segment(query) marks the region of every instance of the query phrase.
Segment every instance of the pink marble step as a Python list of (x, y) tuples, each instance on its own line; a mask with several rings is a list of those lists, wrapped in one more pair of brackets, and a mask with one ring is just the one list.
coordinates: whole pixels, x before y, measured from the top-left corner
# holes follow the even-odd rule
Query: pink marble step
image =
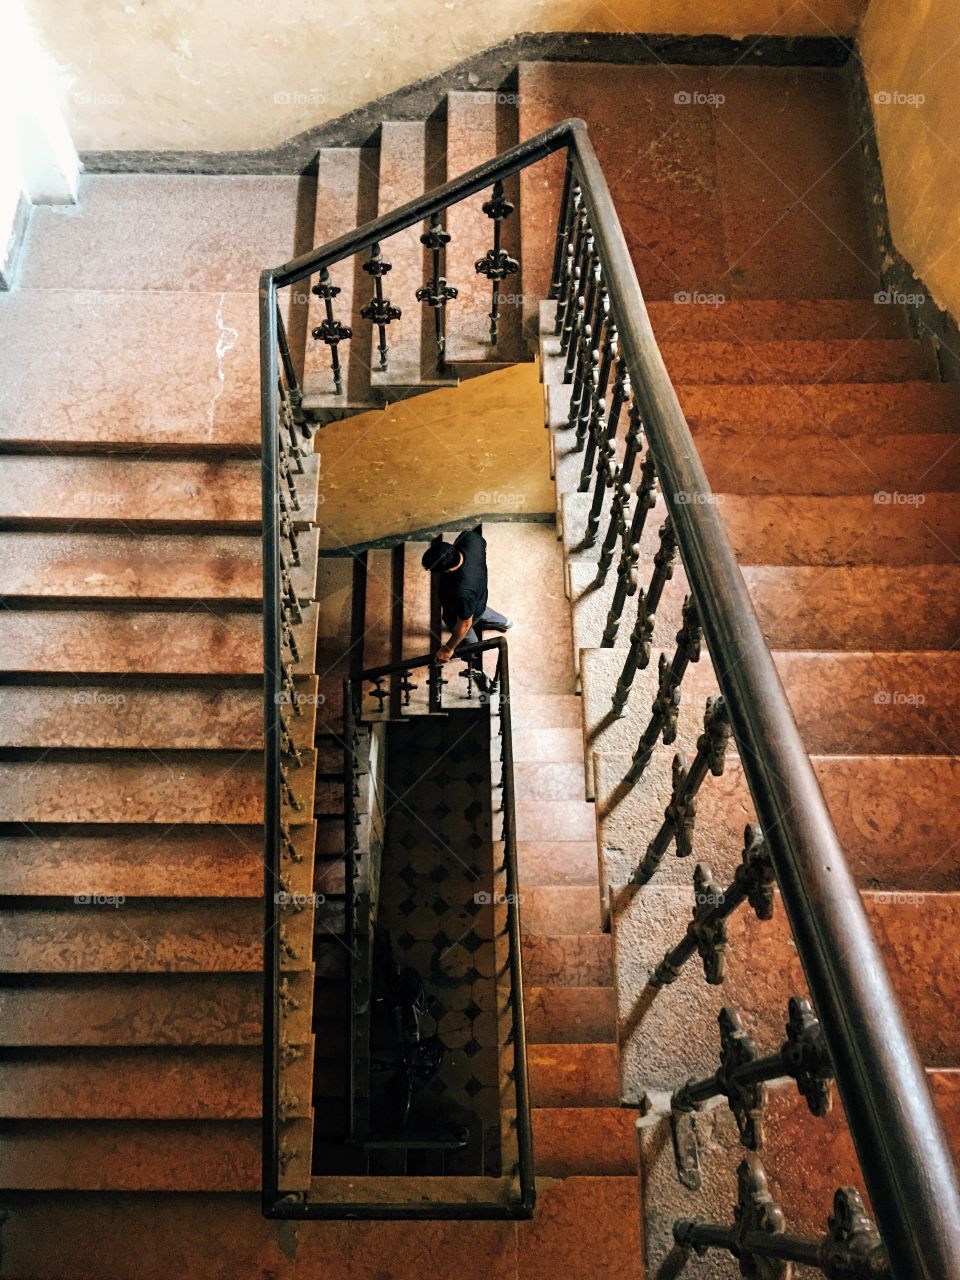
[(530, 1044), (528, 1050), (532, 1103), (535, 1108), (554, 1107), (616, 1107), (619, 1101), (619, 1074), (616, 1044)]
[(527, 1025), (527, 1035), (530, 1043), (590, 1044), (616, 1041), (616, 995), (612, 986), (527, 986), (524, 992), (524, 1003)]
[(637, 1168), (636, 1135), (636, 1111), (609, 1107), (597, 1108), (552, 1107), (533, 1110), (532, 1121), (536, 1169), (539, 1176), (562, 1178), (577, 1174), (590, 1175), (623, 1176), (633, 1174)]
[(821, 340), (739, 341), (735, 340), (701, 341), (659, 339), (660, 349), (673, 383), (722, 384), (819, 384), (924, 380), (937, 380), (937, 366), (932, 348), (927, 344), (910, 340), (875, 339), (864, 337), (856, 340)]
[[(581, 935), (601, 931), (599, 893), (596, 884), (589, 886), (545, 885), (524, 885), (521, 896), (521, 927), (527, 934), (544, 936)], [(594, 869), (597, 858), (594, 854)]]

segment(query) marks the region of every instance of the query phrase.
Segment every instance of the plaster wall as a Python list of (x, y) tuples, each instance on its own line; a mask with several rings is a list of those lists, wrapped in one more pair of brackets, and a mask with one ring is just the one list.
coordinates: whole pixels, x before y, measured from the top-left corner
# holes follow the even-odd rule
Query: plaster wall
[(871, 0), (862, 24), (860, 47), (870, 93), (889, 214), (892, 239), (935, 301), (955, 318), (960, 316), (960, 94), (956, 91), (960, 56), (960, 0)]
[(778, 35), (850, 35), (865, 0), (620, 0), (585, 3), (581, 0), (354, 0), (347, 6), (324, 0), (274, 0), (269, 4), (238, 5), (227, 0), (130, 0), (105, 5), (102, 0), (29, 0), (30, 10), (65, 78), (70, 129), (80, 150), (227, 150), (269, 147), (397, 89), (437, 73), (520, 32), (640, 32), (657, 34)]

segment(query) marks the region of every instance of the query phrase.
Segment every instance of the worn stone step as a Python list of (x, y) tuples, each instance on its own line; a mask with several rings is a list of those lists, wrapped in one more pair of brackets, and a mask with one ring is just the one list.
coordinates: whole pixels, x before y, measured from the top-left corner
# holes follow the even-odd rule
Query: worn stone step
[(0, 1114), (4, 1119), (209, 1120), (258, 1118), (261, 1111), (261, 1053), (257, 1047), (193, 1048), (185, 1049), (77, 1049), (50, 1051), (4, 1051), (0, 1058)]
[[(581, 935), (599, 932), (601, 927), (598, 890), (595, 884), (591, 886), (559, 885), (523, 885), (521, 897), (521, 925), (526, 934), (546, 936)], [(578, 781), (582, 781), (582, 772), (578, 771)], [(594, 856), (594, 874), (596, 866), (596, 856)]]
[(0, 519), (40, 527), (69, 524), (73, 529), (88, 524), (120, 524), (128, 528), (175, 526), (245, 530), (259, 528), (261, 516), (260, 474), (257, 460), (209, 460), (91, 457), (63, 457), (43, 454), (6, 457), (0, 475)]
[(637, 1171), (636, 1132), (636, 1112), (615, 1107), (573, 1107), (535, 1108), (531, 1114), (536, 1169), (538, 1176), (563, 1178), (574, 1175), (626, 1176)]
[[(263, 690), (250, 687), (186, 689), (175, 685), (149, 685), (126, 678), (108, 684), (0, 685), (0, 748), (39, 747), (116, 749), (120, 748), (257, 750), (263, 746)], [(308, 714), (297, 715), (288, 709), (283, 715), (292, 738), (300, 750), (313, 746), (313, 705), (309, 700), (316, 692), (316, 679), (302, 678), (296, 681), (296, 692)]]
[[(76, 826), (42, 823), (23, 828), (19, 833), (0, 835), (0, 893), (27, 896), (93, 893), (122, 894), (128, 897), (196, 897), (259, 898), (263, 891), (263, 831), (259, 826), (227, 825), (191, 825), (164, 827), (125, 824)], [(306, 855), (313, 831), (306, 826), (290, 828), (292, 838)]]
[(741, 339), (719, 341), (659, 339), (659, 345), (667, 370), (675, 384), (818, 384), (899, 381), (939, 380), (934, 350), (928, 343), (907, 339), (877, 339), (862, 337), (852, 340), (801, 340), (741, 341)]
[(430, 545), (428, 541), (408, 540), (404, 545), (403, 649), (401, 654), (404, 659), (422, 656), (431, 650), (430, 622), (431, 576), (423, 568), (421, 562), (423, 555)]
[[(96, 173), (81, 175), (78, 203), (69, 207), (44, 205), (31, 225), (29, 254), (25, 255), (20, 283), (24, 289), (60, 289), (64, 279), (64, 262), (70, 263), (68, 277), (73, 288), (92, 291), (113, 290), (192, 292), (253, 291), (262, 268), (279, 265), (295, 255), (300, 185), (294, 175)], [(232, 227), (228, 244), (222, 235), (224, 225)]]
[(10, 673), (67, 672), (99, 674), (118, 673), (195, 675), (262, 675), (262, 622), (259, 613), (234, 610), (215, 611), (205, 608), (186, 612), (136, 609), (116, 610), (7, 610), (0, 636), (0, 669)]
[(619, 1100), (619, 1071), (616, 1045), (611, 1043), (587, 1044), (552, 1044), (538, 1043), (527, 1046), (532, 1106), (536, 1108), (557, 1107), (617, 1107)]
[[(107, 756), (103, 753), (46, 753), (42, 759), (0, 762), (0, 821), (6, 822), (257, 823), (262, 820), (262, 760), (256, 752), (130, 752)], [(312, 753), (305, 753), (303, 767), (291, 770), (290, 781), (305, 805), (312, 796)]]
[(391, 643), (394, 602), (391, 550), (378, 548), (366, 552), (367, 566), (363, 642), (363, 669), (390, 664), (395, 660)]
[[(960, 764), (954, 756), (850, 756), (812, 756), (812, 765), (829, 808), (849, 865), (861, 887), (911, 894), (960, 889), (960, 851), (953, 846), (951, 813), (960, 799)], [(663, 810), (670, 797), (672, 749), (655, 755), (642, 781), (631, 790), (622, 786), (631, 756), (598, 753), (594, 759), (598, 832), (608, 882), (625, 884), (663, 819)], [(719, 879), (729, 886), (742, 854), (744, 826), (756, 816), (740, 760), (730, 751), (722, 778), (708, 778), (699, 794), (694, 854), (709, 865)], [(689, 883), (692, 875), (690, 860), (677, 859), (671, 851), (656, 872), (656, 883)]]
[[(376, 402), (369, 388), (369, 359), (365, 344), (367, 325), (358, 312), (368, 300), (369, 277), (362, 272), (358, 258), (335, 264), (330, 270), (330, 283), (341, 291), (333, 300), (334, 318), (353, 330), (354, 337), (340, 342), (337, 349), (343, 375), (343, 392), (336, 396), (328, 346), (307, 336), (304, 366), (304, 404), (336, 411), (337, 401), (367, 409)], [(377, 152), (375, 147), (321, 148), (318, 158), (316, 210), (312, 244), (318, 247), (377, 216)], [(317, 276), (297, 284), (298, 305), (307, 307), (307, 335), (325, 319), (324, 302), (310, 291), (318, 282)]]
[[(65, 453), (141, 448), (146, 452), (170, 452), (257, 457), (260, 438), (259, 371), (259, 323), (256, 291), (253, 285), (248, 293), (184, 293), (62, 289), (18, 290), (5, 295), (0, 306), (0, 342), (6, 355), (0, 389), (0, 447), (14, 451)], [(104, 359), (104, 353), (133, 349), (142, 353), (137, 360)], [(56, 334), (56, 342), (36, 342), (37, 333)]]
[(612, 943), (608, 933), (554, 937), (531, 935), (524, 938), (522, 950), (525, 982), (528, 989), (539, 987), (571, 987), (606, 986), (612, 981)]
[(720, 430), (746, 436), (764, 435), (788, 419), (793, 436), (838, 437), (881, 435), (895, 427), (895, 434), (956, 433), (960, 428), (960, 389), (955, 383), (916, 382), (882, 382), (791, 386), (761, 385), (728, 385), (720, 389), (708, 384), (693, 383), (677, 385), (677, 394), (696, 441), (701, 429)]
[(158, 600), (227, 600), (233, 603), (259, 603), (261, 595), (260, 539), (243, 536), (221, 537), (189, 535), (42, 533), (7, 533), (0, 548), (0, 588), (6, 596), (46, 598), (57, 597)]
[(586, 885), (596, 888), (598, 860), (596, 844), (593, 840), (581, 841), (519, 841), (517, 847), (517, 855), (521, 886)]
[(262, 980), (257, 973), (175, 974), (150, 975), (136, 972), (101, 974), (40, 974), (6, 981), (0, 989), (0, 1043), (3, 1047), (260, 1045), (262, 1025)]
[(0, 1186), (10, 1190), (154, 1191), (253, 1192), (260, 1184), (261, 1145), (259, 1119), (224, 1121), (31, 1121), (11, 1122), (5, 1126), (5, 1140), (0, 1157)]
[[(716, 294), (711, 302), (708, 291), (688, 293), (679, 301), (648, 301), (647, 308), (653, 330), (658, 341), (747, 341), (852, 339), (902, 338), (907, 336), (905, 308), (890, 302), (856, 298), (799, 298), (741, 299)], [(545, 301), (540, 304), (541, 339), (553, 337), (556, 303)]]
[(516, 816), (516, 831), (518, 840), (587, 840), (593, 835), (593, 816), (589, 805), (579, 796), (567, 799), (528, 799), (519, 794), (515, 804)]
[[(690, 1076), (710, 1075), (718, 1065), (717, 1015), (721, 1004), (738, 1004), (753, 1037), (763, 1050), (781, 1043), (788, 997), (807, 993), (797, 949), (778, 898), (772, 920), (759, 923), (751, 911), (737, 911), (729, 918), (725, 976), (722, 986), (707, 986), (700, 963), (691, 960), (675, 983), (653, 994), (647, 987), (647, 978), (666, 950), (684, 934), (692, 905), (692, 887), (651, 886), (620, 891), (614, 904), (618, 991), (629, 992), (630, 1016), (620, 1035), (622, 1077), (627, 1088), (643, 1080), (647, 1087), (669, 1089)], [(862, 895), (866, 912), (923, 1063), (929, 1067), (953, 1067), (960, 1059), (960, 1032), (954, 1020), (942, 1017), (942, 1010), (956, 1001), (960, 980), (960, 963), (955, 942), (960, 913), (960, 894), (891, 894), (867, 892)], [(697, 1033), (677, 1035), (680, 1024)]]
[[(523, 358), (522, 342), (523, 298), (519, 273), (501, 282), (501, 303), (497, 345), (490, 343), (491, 284), (486, 277), (477, 273), (474, 266), (492, 248), (492, 223), (480, 207), (492, 194), (487, 191), (452, 206), (446, 213), (446, 228), (452, 237), (446, 252), (446, 274), (450, 284), (458, 289), (458, 298), (447, 307), (447, 359), (452, 363), (489, 365)], [(447, 94), (447, 178), (452, 178), (491, 159), (516, 141), (516, 119), (510, 103), (498, 101), (507, 96), (489, 92), (454, 91)], [(514, 178), (504, 184), (504, 196), (514, 204), (516, 211), (502, 222), (503, 245), (511, 256), (519, 258), (518, 184)]]
[(612, 986), (569, 985), (531, 986), (529, 977), (524, 996), (528, 1040), (532, 1043), (565, 1043), (593, 1044), (617, 1041), (616, 1010), (616, 994)]
[(0, 947), (3, 969), (11, 973), (75, 973), (248, 972), (262, 969), (262, 909), (259, 903), (234, 900), (182, 904), (170, 902), (145, 903), (135, 900), (97, 902), (94, 894), (90, 901), (48, 905), (10, 905), (2, 912), (3, 940)]

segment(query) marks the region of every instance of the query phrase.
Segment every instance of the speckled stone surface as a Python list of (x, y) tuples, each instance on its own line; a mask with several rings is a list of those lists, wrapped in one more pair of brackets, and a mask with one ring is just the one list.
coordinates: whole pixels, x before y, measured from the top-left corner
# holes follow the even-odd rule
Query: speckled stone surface
[(528, 1033), (531, 1043), (573, 1044), (591, 1044), (616, 1041), (616, 999), (612, 986), (595, 986), (585, 982), (577, 985), (525, 986), (525, 1009), (528, 1021)]
[(937, 378), (936, 360), (931, 345), (909, 340), (876, 339), (864, 336), (856, 340), (832, 340), (702, 341), (659, 339), (660, 351), (670, 375), (675, 384), (816, 384), (905, 381)]

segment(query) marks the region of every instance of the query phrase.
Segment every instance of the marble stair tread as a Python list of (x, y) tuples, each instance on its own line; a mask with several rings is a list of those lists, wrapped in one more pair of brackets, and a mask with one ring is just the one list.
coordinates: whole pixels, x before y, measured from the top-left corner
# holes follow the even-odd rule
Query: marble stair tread
[(151, 1049), (89, 1048), (41, 1052), (7, 1050), (0, 1061), (0, 1118), (66, 1120), (75, 1119), (187, 1120), (256, 1119), (262, 1109), (262, 1056), (258, 1047), (203, 1047), (193, 1046)]
[(556, 841), (517, 841), (517, 856), (521, 885), (523, 889), (533, 886), (580, 885), (590, 887), (595, 896), (597, 889), (598, 856), (595, 840), (576, 841), (560, 840)]
[[(354, 336), (338, 343), (337, 351), (342, 371), (342, 393), (336, 394), (331, 368), (330, 347), (309, 335), (325, 318), (325, 304), (311, 290), (319, 281), (318, 275), (297, 283), (298, 304), (307, 310), (307, 336), (304, 363), (304, 405), (334, 411), (341, 405), (359, 411), (378, 403), (370, 391), (368, 354), (365, 344), (368, 323), (359, 316), (360, 307), (366, 304), (366, 285), (369, 281), (356, 258), (334, 264), (330, 269), (330, 283), (341, 291), (333, 300), (333, 318), (352, 330)], [(318, 157), (316, 210), (312, 244), (319, 247), (377, 215), (377, 152), (375, 147), (321, 148)]]
[(532, 1115), (532, 1123), (536, 1169), (539, 1176), (561, 1178), (573, 1175), (626, 1176), (637, 1171), (636, 1132), (636, 1112), (612, 1107), (596, 1108), (534, 1108)]
[[(622, 992), (620, 1048), (623, 1081), (658, 1089), (672, 1089), (680, 1079), (711, 1074), (718, 1064), (717, 1018), (721, 1005), (738, 1004), (750, 1033), (763, 1047), (781, 1044), (788, 997), (807, 994), (800, 958), (778, 896), (772, 920), (759, 922), (748, 908), (729, 916), (725, 976), (721, 986), (706, 985), (699, 959), (690, 960), (674, 983), (653, 993), (648, 988), (648, 978), (666, 951), (684, 935), (692, 906), (693, 886), (665, 886), (623, 887), (613, 897), (618, 992)], [(953, 1067), (960, 1059), (960, 1032), (954, 1020), (942, 1018), (942, 1009), (954, 1002), (960, 981), (960, 965), (955, 944), (960, 894), (893, 894), (869, 891), (862, 894), (865, 910), (921, 1058), (926, 1067)], [(705, 1032), (693, 1038), (682, 1030), (694, 1026)]]
[(67, 278), (73, 288), (93, 293), (105, 290), (192, 292), (255, 291), (261, 270), (278, 266), (295, 256), (300, 184), (297, 175), (89, 173), (80, 176), (78, 203), (72, 206), (40, 205), (30, 228), (30, 240), (19, 283), (24, 290), (59, 289)]
[[(492, 248), (492, 221), (483, 213), (481, 205), (491, 196), (489, 190), (453, 205), (446, 213), (446, 229), (452, 237), (446, 252), (446, 272), (449, 283), (458, 289), (458, 298), (448, 305), (447, 359), (451, 364), (489, 367), (522, 359), (522, 288), (517, 275), (508, 278), (501, 284), (502, 295), (497, 344), (490, 342), (491, 283), (475, 271), (475, 264)], [(508, 104), (498, 103), (497, 93), (454, 91), (447, 94), (447, 175), (450, 179), (493, 158), (514, 140), (506, 141)], [(509, 254), (518, 258), (519, 216), (518, 210), (502, 222), (503, 244)], [(517, 205), (517, 184), (515, 179), (505, 183), (505, 196)]]
[[(17, 290), (0, 298), (0, 344), (6, 353), (0, 383), (0, 444), (5, 450), (59, 453), (142, 449), (145, 454), (184, 451), (206, 456), (260, 456), (259, 329), (255, 284), (249, 293), (94, 292), (79, 290)], [(136, 360), (123, 358), (128, 348), (138, 352)]]
[(14, 974), (179, 973), (262, 972), (262, 903), (236, 900), (146, 903), (133, 899), (120, 903), (77, 902), (7, 906), (1, 913), (4, 937), (0, 945), (4, 971)]
[(257, 460), (203, 460), (62, 456), (37, 454), (6, 456), (0, 474), (0, 520), (39, 528), (66, 524), (75, 529), (90, 525), (119, 525), (129, 529), (187, 525), (192, 529), (255, 530), (261, 526), (260, 470)]
[[(960, 750), (957, 726), (957, 700), (960, 695), (960, 656), (948, 651), (860, 652), (777, 651), (772, 655), (808, 753), (822, 755), (941, 755)], [(649, 667), (638, 673), (622, 718), (610, 719), (611, 694), (622, 667), (623, 655), (612, 650), (594, 649), (581, 651), (581, 677), (584, 693), (586, 752), (633, 751), (648, 721), (657, 680), (658, 653), (654, 650)], [(689, 667), (681, 687), (681, 707), (689, 707), (678, 742), (694, 748), (707, 697), (719, 692), (716, 677), (706, 658)]]
[[(595, 883), (590, 886), (562, 885), (524, 885), (521, 894), (521, 927), (525, 934), (555, 937), (567, 935), (582, 935), (601, 931), (598, 891)], [(596, 876), (596, 858), (594, 854), (594, 873)], [(578, 780), (582, 776), (578, 769)]]
[(262, 980), (258, 974), (253, 973), (45, 975), (20, 978), (16, 985), (0, 986), (0, 1043), (6, 1048), (29, 1047), (243, 1045), (260, 1046), (262, 1027)]
[[(386, 325), (387, 363), (382, 367), (377, 327), (368, 322), (363, 332), (369, 334), (370, 383), (373, 389), (394, 390), (417, 387), (426, 377), (432, 386), (458, 383), (455, 375), (438, 369), (432, 310), (416, 299), (416, 292), (429, 277), (427, 253), (419, 238), (427, 225), (418, 223), (382, 242), (380, 248), (391, 269), (383, 278), (383, 296), (401, 310), (401, 317)], [(384, 121), (380, 128), (378, 184), (378, 214), (382, 215), (410, 202), (443, 181), (443, 161), (436, 122), (428, 121)], [(367, 295), (373, 297), (374, 279), (365, 273)], [(359, 348), (354, 359), (361, 358)]]
[(542, 1043), (563, 1044), (567, 1043), (590, 1044), (616, 1042), (616, 994), (612, 986), (573, 985), (530, 986), (525, 985), (524, 998), (528, 1040), (531, 1044)]
[(261, 1180), (260, 1120), (215, 1121), (183, 1121), (160, 1124), (143, 1121), (37, 1121), (11, 1122), (0, 1163), (0, 1186), (10, 1190), (27, 1190), (227, 1192), (255, 1192)]
[[(871, 755), (811, 756), (811, 762), (851, 869), (860, 887), (912, 894), (960, 890), (960, 851), (953, 847), (951, 815), (960, 799), (960, 763), (955, 756)], [(599, 752), (593, 757), (598, 835), (608, 883), (625, 884), (660, 826), (671, 791), (671, 763), (675, 747), (656, 753), (643, 778), (633, 789), (623, 785), (632, 754)], [(699, 792), (693, 858), (679, 859), (671, 848), (656, 872), (655, 883), (690, 884), (695, 860), (704, 861), (728, 885), (742, 859), (744, 827), (757, 818), (739, 757), (732, 748), (727, 754), (723, 776), (708, 778)]]
[(409, 540), (404, 545), (403, 643), (401, 656), (405, 659), (422, 656), (431, 650), (430, 624), (431, 576), (422, 567), (421, 558), (430, 545), (428, 541)]
[(661, 336), (658, 343), (669, 374), (675, 384), (814, 384), (826, 386), (835, 383), (938, 380), (935, 353), (929, 343), (908, 339), (860, 337), (854, 340), (734, 340), (726, 341), (678, 340)]
[(523, 942), (523, 959), (525, 990), (550, 987), (599, 987), (607, 985), (612, 981), (612, 942), (609, 934), (593, 933), (585, 935), (544, 936), (528, 935)]
[[(52, 753), (48, 751), (41, 758), (0, 762), (3, 795), (0, 822), (189, 823), (259, 823), (262, 819), (263, 772), (260, 753), (251, 751), (159, 752), (148, 751)], [(289, 770), (290, 784), (307, 812), (313, 791), (312, 751), (302, 753), (303, 766)]]
[(619, 1074), (617, 1048), (614, 1043), (557, 1044), (539, 1043), (527, 1046), (530, 1077), (531, 1101), (534, 1108), (557, 1107), (616, 1107), (619, 1102)]
[[(131, 897), (202, 898), (262, 898), (263, 888), (263, 832), (261, 826), (184, 824), (177, 826), (135, 825), (131, 823), (104, 826), (45, 823), (24, 828), (19, 834), (0, 835), (0, 893), (21, 896), (54, 896), (99, 893)], [(311, 834), (309, 827), (290, 829), (295, 843), (306, 854)]]
[[(908, 570), (878, 565), (826, 568), (814, 566), (745, 565), (742, 572), (769, 646), (774, 649), (891, 650), (906, 648), (947, 650), (960, 630), (960, 605), (953, 604), (960, 594), (960, 568), (954, 564), (917, 565)], [(613, 571), (599, 588), (593, 563), (572, 561), (568, 565), (575, 659), (582, 649), (600, 646), (616, 581)], [(656, 615), (653, 643), (669, 650), (682, 621), (682, 604), (689, 587), (679, 567), (665, 589)], [(629, 645), (636, 618), (638, 596), (628, 597), (612, 647), (623, 650)], [(928, 600), (936, 594), (941, 601), (939, 610), (930, 610)], [(645, 586), (652, 570), (647, 564)]]
[(392, 565), (392, 550), (377, 548), (367, 552), (367, 566), (362, 661), (363, 670), (391, 664), (400, 657), (392, 653), (392, 624), (394, 605)]
[[(905, 307), (888, 302), (878, 302), (868, 298), (802, 298), (738, 299), (730, 298), (696, 301), (696, 295), (687, 294), (689, 300), (673, 301), (648, 300), (647, 309), (656, 340), (713, 341), (761, 341), (852, 339), (904, 338), (908, 336)], [(557, 303), (545, 299), (540, 304), (540, 333), (542, 340), (553, 341)], [(551, 356), (559, 350), (558, 345), (546, 348)]]

